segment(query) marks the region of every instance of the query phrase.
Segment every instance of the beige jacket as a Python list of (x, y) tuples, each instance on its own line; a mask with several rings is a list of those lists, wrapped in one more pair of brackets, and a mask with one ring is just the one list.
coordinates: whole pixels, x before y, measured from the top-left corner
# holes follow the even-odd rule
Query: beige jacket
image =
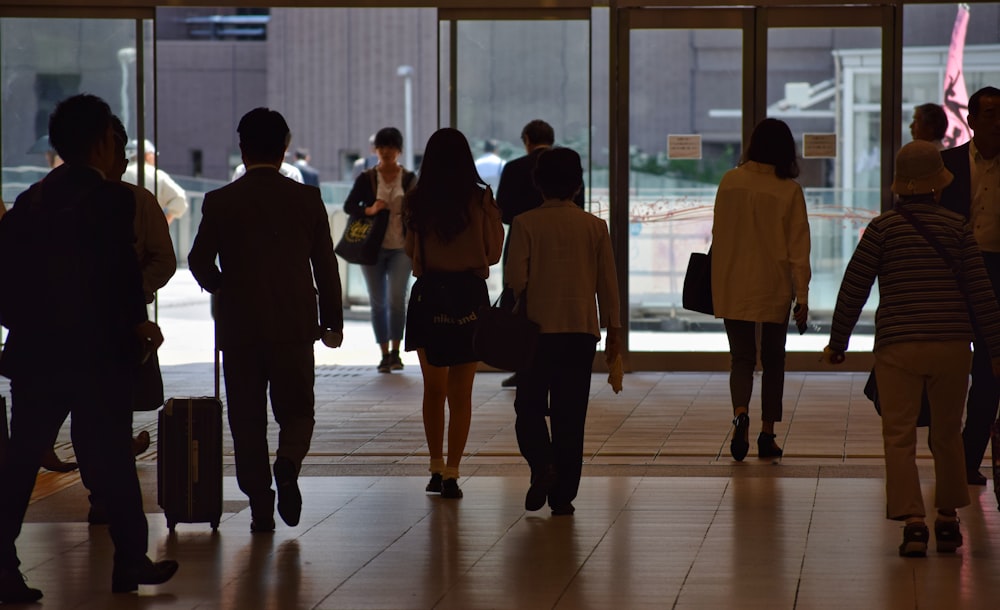
[(504, 234), (499, 210), (490, 190), (484, 190), (482, 198), (471, 199), (469, 203), (469, 225), (449, 243), (441, 242), (434, 234), (420, 235), (411, 230), (406, 232), (405, 252), (412, 259), (413, 275), (419, 277), (428, 272), (458, 272), (471, 271), (484, 280), (489, 276), (489, 267), (499, 261), (502, 251)]
[(715, 202), (712, 253), (712, 282), (714, 313), (717, 318), (762, 322), (782, 323), (788, 321), (793, 299), (808, 304), (808, 288), (811, 277), (810, 260), (810, 232), (802, 189), (794, 180), (777, 178), (772, 165), (748, 162), (725, 174), (719, 186)]
[(134, 224), (136, 240), (135, 249), (138, 255), (146, 304), (151, 303), (155, 292), (164, 286), (174, 274), (176, 270), (176, 258), (166, 219), (154, 195), (145, 189), (129, 183), (123, 182), (135, 195), (135, 219)]
[(600, 339), (600, 327), (621, 328), (621, 319), (616, 272), (609, 233), (605, 221), (579, 208), (572, 200), (546, 200), (540, 207), (517, 214), (512, 223), (505, 274), (505, 282), (517, 295), (526, 290), (529, 318), (539, 324), (541, 333), (589, 333)]

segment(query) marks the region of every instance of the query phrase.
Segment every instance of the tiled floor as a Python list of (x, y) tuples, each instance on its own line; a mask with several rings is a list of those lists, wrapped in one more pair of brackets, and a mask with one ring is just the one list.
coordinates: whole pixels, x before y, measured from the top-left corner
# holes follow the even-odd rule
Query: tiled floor
[[(302, 523), (293, 529), (280, 524), (273, 535), (250, 535), (247, 502), (234, 483), (231, 444), (226, 437), (225, 519), (216, 534), (205, 524), (181, 525), (170, 535), (155, 503), (155, 413), (137, 415), (137, 425), (153, 432), (154, 449), (139, 460), (150, 523), (151, 554), (179, 559), (182, 568), (169, 584), (141, 589), (139, 596), (109, 594), (111, 545), (104, 528), (85, 524), (86, 494), (75, 475), (42, 474), (19, 546), (28, 581), (43, 590), (45, 608), (361, 609), (592, 609), (679, 608), (994, 609), (1000, 601), (1000, 517), (992, 486), (973, 489), (973, 504), (960, 512), (967, 543), (956, 554), (904, 560), (895, 553), (902, 527), (884, 519), (879, 419), (861, 393), (864, 374), (788, 374), (784, 421), (777, 430), (787, 458), (734, 463), (728, 456), (728, 382), (726, 374), (639, 373), (626, 376), (624, 393), (614, 396), (600, 375), (594, 375), (587, 433), (585, 474), (574, 517), (552, 517), (547, 510), (527, 514), (522, 507), (528, 472), (516, 449), (511, 391), (499, 389), (502, 373), (482, 373), (476, 379), (472, 430), (462, 473), (463, 500), (425, 496), (427, 454), (421, 424), (419, 372), (409, 365), (403, 374), (377, 375), (371, 367), (322, 366), (317, 370), (318, 429), (301, 481), (305, 500)], [(203, 395), (212, 388), (210, 365), (164, 366), (168, 395)], [(923, 434), (917, 449), (928, 503), (932, 501), (932, 472)], [(60, 453), (72, 451), (61, 437)]]

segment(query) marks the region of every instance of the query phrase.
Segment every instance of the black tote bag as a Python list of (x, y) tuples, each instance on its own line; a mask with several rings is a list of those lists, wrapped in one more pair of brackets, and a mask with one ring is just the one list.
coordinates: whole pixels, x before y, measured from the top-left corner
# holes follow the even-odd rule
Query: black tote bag
[(383, 210), (372, 216), (351, 216), (348, 221), (343, 234), (335, 249), (336, 254), (340, 256), (350, 263), (365, 265), (371, 265), (377, 263), (378, 255), (389, 223), (389, 210)]
[(505, 301), (514, 301), (513, 297), (506, 300), (502, 295), (493, 305), (481, 308), (479, 314), (479, 319), (474, 336), (474, 348), (479, 359), (490, 366), (503, 370), (515, 372), (526, 368), (531, 364), (537, 344), (539, 329), (539, 325), (528, 318), (524, 294), (511, 305)]
[(684, 280), (682, 296), (682, 305), (684, 309), (706, 314), (713, 315), (714, 311), (712, 297), (711, 274), (711, 263), (712, 253), (710, 249), (708, 253), (693, 252), (690, 256)]

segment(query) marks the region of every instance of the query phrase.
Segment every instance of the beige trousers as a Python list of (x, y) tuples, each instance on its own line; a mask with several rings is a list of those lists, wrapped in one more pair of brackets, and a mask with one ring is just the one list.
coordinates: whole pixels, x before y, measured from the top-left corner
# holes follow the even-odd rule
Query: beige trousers
[(930, 341), (893, 344), (878, 348), (875, 354), (875, 369), (882, 412), (882, 425), (886, 471), (887, 518), (902, 519), (908, 516), (926, 516), (915, 459), (916, 449), (916, 423), (920, 408), (922, 392), (926, 385), (931, 410), (930, 441), (933, 448), (935, 479), (935, 506), (940, 509), (955, 509), (969, 504), (961, 429), (961, 425), (972, 358), (969, 341), (929, 342)]

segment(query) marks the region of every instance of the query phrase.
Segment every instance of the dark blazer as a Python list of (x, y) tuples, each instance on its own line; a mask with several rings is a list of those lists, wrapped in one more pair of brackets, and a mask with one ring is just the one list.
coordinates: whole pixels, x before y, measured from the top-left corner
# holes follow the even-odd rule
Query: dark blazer
[[(364, 208), (372, 206), (376, 199), (378, 174), (376, 168), (372, 167), (364, 171), (356, 178), (351, 190), (345, 200), (343, 208), (345, 213), (351, 216), (360, 216), (364, 214)], [(415, 174), (403, 168), (402, 172), (401, 183), (404, 193), (409, 192), (414, 185)]]
[[(496, 194), (496, 201), (501, 210), (503, 224), (511, 224), (515, 216), (523, 212), (539, 207), (543, 201), (542, 193), (534, 186), (533, 173), (539, 154), (547, 148), (537, 148), (530, 153), (506, 163), (502, 171)], [(585, 204), (585, 188), (582, 188), (573, 201), (582, 209)]]
[(971, 198), (971, 173), (969, 152), (970, 144), (966, 143), (960, 146), (941, 151), (941, 156), (945, 166), (954, 176), (951, 184), (943, 190), (940, 204), (946, 208), (962, 215), (966, 218), (970, 218)]
[(108, 367), (138, 367), (141, 349), (135, 326), (147, 319), (140, 270), (134, 247), (135, 200), (130, 190), (117, 182), (108, 182), (91, 167), (67, 164), (57, 168), (18, 197), (12, 209), (0, 221), (0, 260), (5, 261), (0, 303), (0, 316), (10, 332), (0, 363), (0, 374), (10, 377), (58, 374), (63, 371), (85, 374), (108, 371)]
[(319, 190), (284, 177), (271, 167), (255, 167), (233, 183), (205, 194), (201, 223), (188, 259), (191, 272), (202, 287), (216, 296), (216, 319), (220, 349), (266, 343), (316, 341), (326, 329), (342, 332), (343, 320), (341, 283), (334, 253), (328, 218)]

